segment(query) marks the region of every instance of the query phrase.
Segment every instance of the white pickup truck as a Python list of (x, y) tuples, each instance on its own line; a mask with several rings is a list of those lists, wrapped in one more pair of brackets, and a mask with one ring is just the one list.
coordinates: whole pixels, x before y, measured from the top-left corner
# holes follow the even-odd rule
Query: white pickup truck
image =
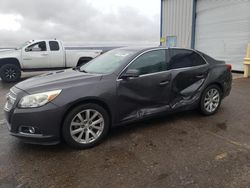
[(83, 49), (77, 50), (73, 49), (65, 49), (61, 41), (57, 40), (32, 40), (25, 43), (18, 48), (10, 50), (0, 50), (0, 76), (3, 81), (8, 82), (14, 82), (19, 80), (21, 76), (21, 71), (33, 71), (52, 70), (61, 69), (80, 66), (81, 65), (100, 55), (103, 51), (100, 49)]

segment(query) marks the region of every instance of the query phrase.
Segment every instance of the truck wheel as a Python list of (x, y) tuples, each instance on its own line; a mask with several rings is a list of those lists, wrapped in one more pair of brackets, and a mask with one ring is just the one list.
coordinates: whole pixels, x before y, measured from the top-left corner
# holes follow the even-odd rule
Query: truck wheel
[(19, 80), (20, 80), (21, 76), (21, 70), (18, 66), (11, 64), (5, 64), (7, 65), (3, 65), (0, 69), (0, 75), (1, 79), (5, 82), (15, 82)]

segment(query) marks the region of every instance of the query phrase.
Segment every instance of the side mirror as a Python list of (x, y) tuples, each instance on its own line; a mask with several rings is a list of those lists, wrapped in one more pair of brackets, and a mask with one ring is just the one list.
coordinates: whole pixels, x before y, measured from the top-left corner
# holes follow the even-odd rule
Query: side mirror
[(121, 75), (121, 79), (123, 79), (134, 78), (139, 77), (140, 73), (139, 75), (139, 70), (133, 69), (128, 69), (126, 72)]

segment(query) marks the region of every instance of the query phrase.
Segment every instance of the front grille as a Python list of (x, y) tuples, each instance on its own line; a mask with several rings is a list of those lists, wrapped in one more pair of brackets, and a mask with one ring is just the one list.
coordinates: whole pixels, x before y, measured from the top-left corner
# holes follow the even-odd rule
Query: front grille
[(16, 100), (16, 95), (11, 89), (10, 91), (6, 96), (6, 102), (5, 107), (4, 107), (6, 111), (10, 111), (13, 107)]

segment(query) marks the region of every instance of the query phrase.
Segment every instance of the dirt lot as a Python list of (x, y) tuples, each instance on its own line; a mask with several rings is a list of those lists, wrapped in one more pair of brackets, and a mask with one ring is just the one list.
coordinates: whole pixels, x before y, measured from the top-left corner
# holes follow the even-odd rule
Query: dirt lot
[(250, 183), (250, 79), (240, 79), (233, 80), (233, 88), (230, 96), (224, 100), (220, 109), (216, 115), (209, 117), (205, 117), (194, 111), (172, 115), (168, 117), (161, 118), (113, 129), (104, 143), (90, 150), (79, 151), (70, 149), (64, 144), (53, 146), (43, 146), (23, 144), (9, 134), (4, 119), (3, 113), (4, 97), (11, 85), (0, 83), (0, 187), (106, 187), (221, 187), (233, 188), (238, 187), (249, 187)]

